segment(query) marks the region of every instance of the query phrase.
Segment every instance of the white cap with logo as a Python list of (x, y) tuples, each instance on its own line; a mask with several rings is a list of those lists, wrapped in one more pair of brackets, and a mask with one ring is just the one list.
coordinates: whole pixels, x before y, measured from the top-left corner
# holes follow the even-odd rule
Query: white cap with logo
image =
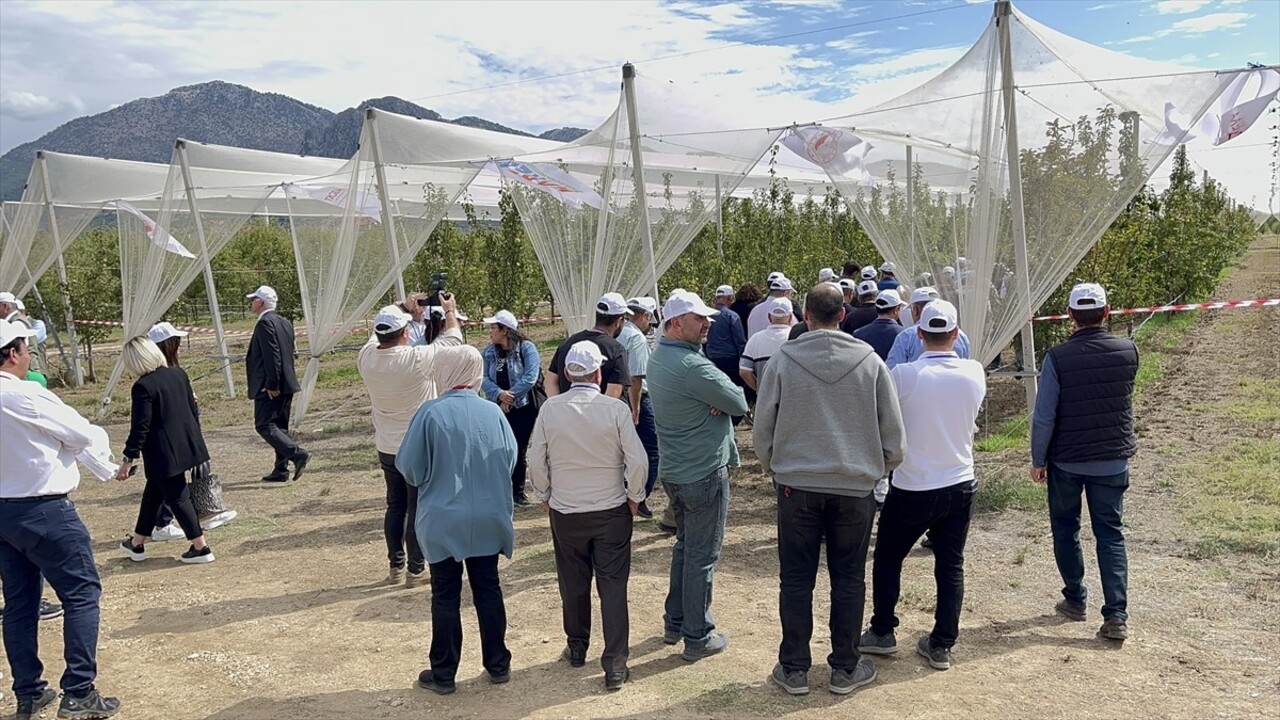
[(617, 292), (608, 292), (601, 296), (597, 303), (596, 309), (598, 313), (611, 316), (626, 315), (633, 315), (632, 311), (628, 309), (627, 303), (621, 294)]
[(862, 280), (876, 280), (877, 272), (875, 268), (871, 266), (865, 266), (859, 271), (859, 275)]
[(565, 358), (565, 369), (567, 373), (574, 375), (586, 375), (594, 372), (602, 367), (604, 358), (599, 348), (594, 342), (587, 340), (577, 342), (569, 348)]
[(784, 276), (780, 276), (770, 281), (769, 286), (770, 291), (793, 291), (794, 289), (790, 280)]
[(858, 284), (857, 293), (860, 297), (865, 296), (877, 295), (879, 291), (878, 287), (875, 281), (869, 280), (864, 280)]
[(958, 325), (958, 313), (953, 304), (944, 300), (933, 300), (926, 305), (917, 324), (919, 328), (926, 332), (933, 333), (947, 333), (955, 329)]
[(887, 309), (901, 306), (903, 303), (899, 293), (895, 290), (883, 290), (879, 293), (875, 301), (875, 307), (883, 309)]
[(628, 307), (634, 309), (642, 310), (652, 316), (656, 313), (657, 307), (656, 300), (650, 296), (639, 296), (628, 299), (627, 303)]
[(765, 303), (767, 314), (772, 317), (789, 317), (793, 315), (793, 310), (791, 301), (786, 298), (771, 298), (764, 301)]
[(398, 306), (393, 304), (381, 308), (374, 317), (373, 322), (375, 332), (385, 334), (398, 331), (406, 327), (412, 319), (411, 315), (403, 310)]
[(773, 271), (768, 274), (766, 281), (767, 283), (771, 283), (780, 278), (784, 278), (785, 274), (780, 271)]
[(1092, 283), (1082, 283), (1074, 286), (1070, 292), (1069, 299), (1069, 308), (1079, 310), (1100, 309), (1106, 307), (1108, 303), (1105, 291), (1100, 284)]
[(23, 323), (0, 320), (0, 347), (4, 347), (20, 338), (25, 338), (29, 339), (35, 337), (37, 333), (36, 330), (28, 328)]
[(677, 290), (670, 295), (663, 308), (663, 317), (668, 321), (685, 314), (693, 313), (702, 317), (710, 317), (716, 315), (719, 311), (706, 305), (698, 295), (689, 291)]
[(278, 296), (275, 290), (269, 286), (263, 285), (252, 293), (246, 295), (246, 299), (259, 299), (268, 303), (274, 303), (278, 302)]
[(880, 267), (880, 272), (887, 274), (893, 274), (896, 272), (896, 268), (895, 264), (891, 261), (885, 261)]
[(190, 334), (186, 331), (180, 330), (168, 322), (161, 322), (152, 326), (146, 335), (154, 342), (158, 344), (170, 338), (177, 337), (184, 337)]
[(850, 278), (840, 278), (837, 284), (841, 287), (842, 290), (852, 291), (856, 292), (857, 288), (857, 282)]
[(715, 294), (716, 298), (723, 297), (732, 297), (736, 294), (732, 286), (727, 284), (717, 287)]
[(910, 300), (911, 304), (926, 303), (937, 299), (941, 296), (935, 288), (928, 286), (916, 287), (911, 293)]
[(518, 330), (518, 321), (512, 312), (504, 309), (496, 312), (494, 316), (483, 318), (484, 323), (490, 325), (496, 324), (514, 330)]
[(818, 282), (835, 282), (838, 276), (832, 268), (823, 268), (819, 271), (818, 278)]

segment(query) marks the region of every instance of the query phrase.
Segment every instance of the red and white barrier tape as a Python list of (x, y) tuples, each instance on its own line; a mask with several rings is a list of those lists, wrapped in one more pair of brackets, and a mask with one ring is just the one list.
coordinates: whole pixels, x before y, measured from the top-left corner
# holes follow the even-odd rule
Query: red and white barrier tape
[[(1227, 309), (1245, 307), (1257, 307), (1280, 306), (1280, 299), (1257, 299), (1253, 300), (1243, 300), (1221, 301), (1187, 304), (1166, 305), (1140, 308), (1131, 308), (1112, 310), (1111, 315), (1145, 314), (1188, 311), (1193, 310), (1206, 310)], [(1071, 319), (1067, 313), (1052, 315), (1033, 317), (1032, 321), (1054, 321)]]

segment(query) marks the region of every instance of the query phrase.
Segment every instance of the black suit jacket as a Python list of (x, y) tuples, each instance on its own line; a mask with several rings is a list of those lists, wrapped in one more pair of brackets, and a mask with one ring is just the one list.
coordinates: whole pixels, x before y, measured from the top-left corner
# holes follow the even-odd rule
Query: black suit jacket
[(246, 366), (249, 398), (256, 398), (267, 390), (276, 390), (286, 394), (294, 394), (300, 390), (294, 367), (295, 333), (293, 325), (285, 318), (274, 311), (267, 311), (258, 319), (247, 351)]
[(138, 379), (132, 387), (132, 407), (130, 432), (125, 444), (124, 456), (130, 459), (143, 458), (145, 477), (166, 480), (210, 460), (198, 419), (196, 403), (188, 376), (180, 367), (162, 367)]

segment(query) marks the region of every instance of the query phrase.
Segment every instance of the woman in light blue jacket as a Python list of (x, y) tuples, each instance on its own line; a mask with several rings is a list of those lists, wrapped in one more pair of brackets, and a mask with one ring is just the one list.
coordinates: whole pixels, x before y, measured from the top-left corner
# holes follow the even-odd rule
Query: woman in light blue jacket
[(432, 634), (429, 656), (431, 666), (419, 675), (419, 687), (441, 694), (453, 693), (462, 645), (460, 598), (464, 566), (478, 619), (483, 665), (493, 683), (506, 683), (509, 679), (511, 654), (505, 644), (506, 612), (498, 575), (498, 554), (512, 557), (514, 534), (509, 478), (516, 456), (515, 440), (499, 408), (478, 395), (484, 362), (476, 348), (465, 345), (440, 348), (435, 359), (440, 396), (423, 404), (413, 418), (396, 455), (396, 467), (419, 494), (414, 529), (430, 569)]
[(529, 504), (525, 493), (526, 473), (526, 454), (539, 409), (532, 400), (532, 390), (537, 382), (541, 368), (541, 360), (536, 345), (524, 337), (518, 330), (518, 321), (512, 313), (501, 309), (493, 317), (485, 318), (491, 343), (483, 352), (485, 373), (482, 388), (486, 397), (500, 406), (515, 437), (518, 455), (511, 477), (513, 501), (516, 505), (524, 506)]

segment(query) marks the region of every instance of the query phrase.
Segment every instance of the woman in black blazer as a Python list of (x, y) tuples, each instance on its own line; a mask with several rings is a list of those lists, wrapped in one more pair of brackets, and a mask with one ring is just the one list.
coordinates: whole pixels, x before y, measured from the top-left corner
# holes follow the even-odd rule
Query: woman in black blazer
[(176, 518), (191, 546), (180, 558), (184, 564), (210, 563), (215, 559), (212, 550), (207, 544), (190, 496), (185, 473), (209, 460), (209, 454), (198, 422), (195, 398), (187, 374), (179, 367), (170, 367), (156, 344), (144, 335), (127, 342), (121, 354), (125, 369), (138, 378), (132, 388), (131, 428), (123, 451), (124, 460), (116, 477), (118, 481), (126, 479), (135, 472), (134, 462), (141, 456), (146, 480), (133, 536), (122, 541), (119, 547), (134, 561), (145, 560), (145, 544), (149, 541), (157, 511), (164, 502), (175, 512)]

